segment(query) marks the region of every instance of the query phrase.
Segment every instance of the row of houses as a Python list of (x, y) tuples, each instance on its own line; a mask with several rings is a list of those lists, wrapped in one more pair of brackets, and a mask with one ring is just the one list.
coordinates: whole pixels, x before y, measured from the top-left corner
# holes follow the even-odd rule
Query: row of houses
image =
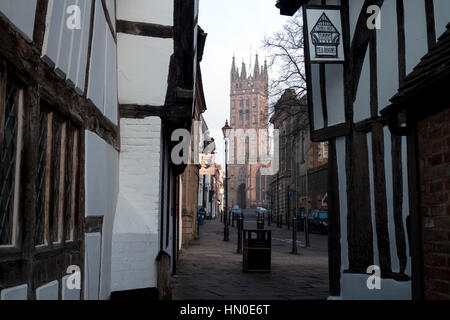
[[(195, 223), (199, 184), (198, 163), (172, 159), (188, 157), (189, 149), (196, 150), (191, 138), (199, 145), (204, 132), (194, 130), (206, 109), (200, 67), (207, 34), (198, 26), (198, 0), (153, 0), (149, 1), (107, 0), (0, 0), (0, 222), (0, 300), (37, 299), (90, 300), (141, 296), (149, 298), (171, 298), (170, 276), (175, 273), (178, 254), (185, 237), (196, 232), (195, 228), (185, 229), (182, 224)], [(188, 147), (181, 151), (175, 148), (185, 142), (179, 132), (186, 134)]]
[[(311, 138), (315, 142), (329, 142), (329, 178), (328, 206), (330, 295), (334, 299), (450, 299), (450, 253), (449, 178), (450, 158), (448, 157), (450, 136), (449, 97), (447, 88), (450, 81), (450, 2), (441, 0), (278, 0), (276, 5), (283, 15), (293, 15), (300, 10), (299, 19), (303, 19), (306, 63), (307, 97)], [(368, 277), (375, 269), (378, 285), (367, 285)]]
[(274, 219), (280, 224), (290, 225), (292, 218), (301, 216), (312, 210), (327, 210), (328, 174), (328, 149), (327, 142), (312, 142), (310, 136), (307, 103), (305, 98), (299, 99), (294, 89), (287, 89), (273, 107), (273, 114), (269, 121), (278, 132), (279, 156), (278, 160), (279, 168), (276, 174), (271, 177), (271, 186), (270, 190), (272, 211), (274, 215)]

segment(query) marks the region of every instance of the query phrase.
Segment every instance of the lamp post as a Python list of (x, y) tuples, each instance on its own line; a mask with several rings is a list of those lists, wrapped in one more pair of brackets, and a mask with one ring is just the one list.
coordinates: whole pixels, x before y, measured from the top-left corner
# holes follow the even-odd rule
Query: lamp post
[(223, 134), (225, 142), (225, 202), (224, 223), (224, 241), (229, 241), (228, 215), (228, 143), (230, 136), (232, 128), (228, 123), (227, 119), (225, 125), (222, 129)]

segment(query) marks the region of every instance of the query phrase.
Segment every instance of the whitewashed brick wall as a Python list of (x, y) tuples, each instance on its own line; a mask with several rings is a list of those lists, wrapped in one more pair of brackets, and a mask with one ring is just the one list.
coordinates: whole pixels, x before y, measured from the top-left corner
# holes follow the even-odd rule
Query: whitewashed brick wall
[(159, 225), (161, 149), (161, 120), (156, 116), (143, 119), (121, 119), (120, 185), (119, 190), (119, 197), (113, 234), (112, 267), (112, 291), (119, 291), (143, 288), (156, 287), (156, 264), (155, 260), (159, 250), (159, 239), (158, 235)]

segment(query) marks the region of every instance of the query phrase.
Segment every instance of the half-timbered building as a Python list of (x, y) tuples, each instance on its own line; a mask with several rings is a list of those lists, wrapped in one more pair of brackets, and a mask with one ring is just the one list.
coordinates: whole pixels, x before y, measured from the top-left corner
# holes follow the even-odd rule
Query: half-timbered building
[(169, 277), (176, 270), (180, 177), (186, 164), (174, 165), (170, 158), (172, 148), (171, 133), (176, 128), (190, 129), (194, 108), (198, 62), (203, 51), (205, 35), (197, 25), (198, 0), (153, 0), (149, 1), (109, 0), (0, 0), (0, 300), (25, 299), (107, 299), (111, 296), (120, 297), (127, 293), (166, 298), (170, 297)]
[[(426, 54), (435, 48), (437, 40), (445, 31), (450, 19), (450, 1), (439, 0), (278, 0), (277, 5), (283, 15), (293, 15), (302, 7), (304, 27), (308, 105), (310, 117), (311, 136), (314, 141), (329, 141), (329, 255), (330, 295), (345, 299), (420, 299), (424, 297), (423, 278), (422, 229), (418, 197), (417, 166), (411, 162), (417, 149), (414, 140), (388, 124), (392, 122), (401, 127), (405, 125), (405, 112), (398, 112), (390, 119), (380, 111), (391, 105), (390, 100), (405, 83), (407, 76)], [(368, 284), (369, 276), (380, 267), (380, 286)], [(423, 81), (423, 72), (398, 94), (408, 91), (414, 81)], [(426, 92), (419, 109), (428, 108), (428, 98)], [(317, 27), (321, 34), (311, 34), (312, 28)], [(342, 49), (331, 48), (337, 44), (342, 44)], [(325, 13), (326, 18), (319, 14)], [(400, 101), (398, 97), (393, 102)]]

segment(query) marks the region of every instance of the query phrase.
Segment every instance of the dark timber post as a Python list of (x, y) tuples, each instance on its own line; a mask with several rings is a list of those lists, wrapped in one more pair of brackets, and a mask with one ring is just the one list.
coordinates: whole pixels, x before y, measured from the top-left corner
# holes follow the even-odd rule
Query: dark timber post
[(242, 253), (242, 242), (243, 224), (243, 218), (241, 214), (238, 218), (237, 224), (238, 236), (238, 240), (237, 253)]
[(229, 241), (228, 216), (229, 212), (228, 211), (228, 141), (229, 140), (225, 139), (225, 204), (224, 225), (224, 241)]
[(293, 229), (293, 241), (292, 250), (292, 254), (296, 254), (298, 253), (297, 248), (297, 219), (295, 215), (294, 216), (292, 219), (293, 226), (292, 231)]

